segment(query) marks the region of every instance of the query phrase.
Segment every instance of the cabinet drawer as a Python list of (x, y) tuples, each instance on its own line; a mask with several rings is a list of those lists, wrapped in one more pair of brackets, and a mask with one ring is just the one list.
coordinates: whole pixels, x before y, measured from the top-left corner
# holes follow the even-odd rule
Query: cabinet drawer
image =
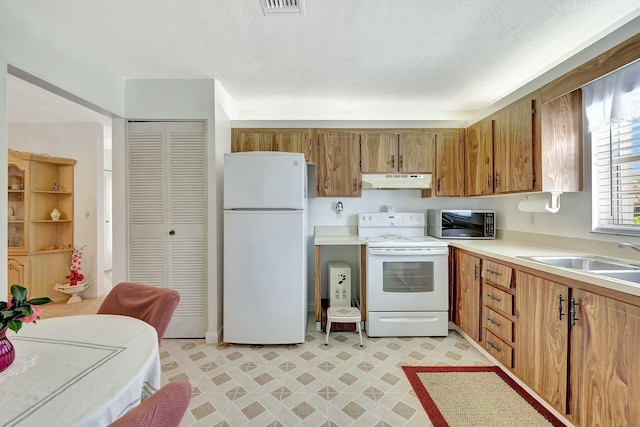
[(509, 315), (514, 315), (513, 306), (513, 295), (510, 294), (490, 285), (484, 284), (483, 287), (483, 305), (490, 308)]
[(485, 306), (483, 314), (483, 326), (497, 336), (508, 343), (513, 342), (513, 322), (509, 319), (486, 307)]
[(512, 278), (512, 268), (490, 261), (484, 260), (483, 263), (482, 273), (482, 277), (485, 282), (489, 282), (498, 286), (506, 288), (511, 288)]
[(494, 357), (506, 366), (513, 369), (513, 348), (503, 341), (497, 337), (487, 329), (484, 329), (485, 335), (484, 345), (486, 350)]

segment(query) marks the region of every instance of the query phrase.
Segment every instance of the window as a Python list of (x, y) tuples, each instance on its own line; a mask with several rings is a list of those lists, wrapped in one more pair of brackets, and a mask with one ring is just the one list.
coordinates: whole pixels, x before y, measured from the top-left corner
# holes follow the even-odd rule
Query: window
[(640, 235), (640, 60), (583, 87), (584, 95), (584, 102), (591, 135), (592, 151), (592, 164), (593, 230), (597, 232), (631, 235)]
[(597, 199), (597, 228), (604, 232), (608, 228), (617, 228), (622, 232), (626, 227), (628, 232), (635, 230), (640, 234), (640, 119), (636, 118), (631, 120), (608, 124), (602, 126), (592, 134), (595, 172), (594, 195)]

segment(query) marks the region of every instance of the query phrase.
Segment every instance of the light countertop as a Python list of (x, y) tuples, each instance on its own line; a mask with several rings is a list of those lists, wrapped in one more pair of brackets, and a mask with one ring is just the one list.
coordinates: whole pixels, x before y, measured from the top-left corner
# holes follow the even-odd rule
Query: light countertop
[(318, 246), (323, 245), (362, 245), (366, 244), (366, 240), (358, 236), (357, 230), (357, 226), (316, 226), (314, 236), (314, 245)]
[[(640, 296), (640, 284), (600, 276), (579, 270), (548, 265), (517, 257), (525, 256), (594, 255), (593, 253), (583, 252), (550, 246), (539, 245), (525, 242), (498, 239), (494, 240), (446, 240), (450, 246), (470, 251), (482, 256), (485, 256), (526, 267), (543, 271), (609, 289)], [(625, 259), (625, 261), (634, 262), (634, 261)]]

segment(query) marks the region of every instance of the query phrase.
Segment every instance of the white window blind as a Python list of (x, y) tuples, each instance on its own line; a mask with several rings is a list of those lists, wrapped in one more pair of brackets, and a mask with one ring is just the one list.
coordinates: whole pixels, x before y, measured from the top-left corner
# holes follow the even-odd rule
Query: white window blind
[(605, 124), (591, 134), (594, 148), (594, 161), (595, 169), (594, 195), (597, 199), (596, 207), (598, 222), (597, 227), (602, 231), (613, 228), (623, 229), (630, 226), (630, 233), (635, 229), (640, 233), (640, 119), (633, 119), (615, 123)]
[(640, 61), (636, 61), (587, 85), (583, 89), (584, 106), (591, 134), (593, 158), (592, 190), (594, 231), (616, 234), (640, 235)]

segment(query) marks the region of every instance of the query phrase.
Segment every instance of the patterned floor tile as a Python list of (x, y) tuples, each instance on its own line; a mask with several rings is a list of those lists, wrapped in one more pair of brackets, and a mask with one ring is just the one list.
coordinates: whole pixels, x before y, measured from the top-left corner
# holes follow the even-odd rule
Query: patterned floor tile
[(315, 322), (310, 320), (305, 343), (301, 344), (276, 346), (207, 344), (202, 340), (164, 340), (161, 345), (162, 384), (179, 379), (188, 379), (192, 385), (192, 400), (180, 427), (293, 426), (381, 426), (429, 426), (430, 422), (415, 395), (401, 367), (405, 365), (492, 365), (487, 359), (454, 330), (446, 337), (408, 337), (370, 338), (363, 332), (365, 345), (360, 348), (357, 334), (350, 332), (332, 332), (328, 346), (324, 345), (325, 334), (316, 330)]
[(284, 426), (319, 426), (327, 422), (329, 418), (329, 402), (316, 394), (302, 393), (296, 393), (281, 402), (278, 417), (278, 421)]

